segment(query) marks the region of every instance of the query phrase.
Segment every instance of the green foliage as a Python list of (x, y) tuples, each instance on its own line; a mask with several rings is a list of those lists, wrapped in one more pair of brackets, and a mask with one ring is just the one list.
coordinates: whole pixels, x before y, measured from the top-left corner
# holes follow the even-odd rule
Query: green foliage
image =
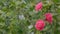
[[(0, 34), (60, 34), (60, 0), (0, 0)], [(44, 16), (43, 15), (48, 12), (51, 12), (53, 15), (53, 24), (51, 25), (47, 24), (44, 30), (45, 31), (38, 31), (36, 30), (34, 25), (36, 21), (36, 20), (40, 19), (44, 19)], [(36, 13), (35, 9), (35, 5), (39, 2), (42, 1), (43, 3), (43, 8), (41, 12)]]

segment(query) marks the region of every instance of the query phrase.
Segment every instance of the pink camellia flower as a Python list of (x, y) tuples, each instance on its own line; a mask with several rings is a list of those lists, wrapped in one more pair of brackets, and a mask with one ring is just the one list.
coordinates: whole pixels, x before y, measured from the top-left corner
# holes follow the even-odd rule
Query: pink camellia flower
[(44, 21), (42, 20), (37, 20), (35, 26), (36, 29), (41, 31), (42, 30), (44, 29), (45, 25)]
[(42, 9), (42, 7), (43, 3), (41, 2), (39, 3), (35, 6), (35, 10), (37, 11)]
[(52, 24), (53, 18), (51, 13), (46, 13), (45, 16), (46, 21), (47, 21), (51, 24)]

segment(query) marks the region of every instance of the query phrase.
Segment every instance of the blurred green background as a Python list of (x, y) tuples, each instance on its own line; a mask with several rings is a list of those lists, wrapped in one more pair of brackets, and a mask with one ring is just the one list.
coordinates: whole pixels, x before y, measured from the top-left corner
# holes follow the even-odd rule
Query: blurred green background
[[(60, 0), (0, 0), (0, 34), (60, 34)], [(35, 25), (36, 20), (40, 19), (44, 19), (43, 13), (44, 14), (48, 12), (51, 12), (53, 15), (53, 24), (52, 25), (46, 24), (46, 28), (45, 26), (44, 31), (40, 31), (36, 30), (34, 25)], [(42, 9), (40, 13), (40, 10), (37, 14), (35, 10), (35, 5), (40, 2), (42, 1), (43, 3), (43, 9)]]

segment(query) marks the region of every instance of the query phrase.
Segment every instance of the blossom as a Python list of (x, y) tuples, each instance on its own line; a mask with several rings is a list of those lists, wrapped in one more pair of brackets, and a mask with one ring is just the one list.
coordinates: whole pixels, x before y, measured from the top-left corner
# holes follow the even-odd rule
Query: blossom
[(42, 30), (43, 30), (45, 26), (45, 22), (42, 20), (37, 20), (35, 26), (36, 29), (41, 31)]
[(51, 13), (46, 13), (45, 16), (46, 21), (47, 21), (51, 24), (52, 24), (53, 18)]
[(35, 6), (35, 10), (37, 11), (42, 9), (43, 4), (44, 3), (40, 2)]

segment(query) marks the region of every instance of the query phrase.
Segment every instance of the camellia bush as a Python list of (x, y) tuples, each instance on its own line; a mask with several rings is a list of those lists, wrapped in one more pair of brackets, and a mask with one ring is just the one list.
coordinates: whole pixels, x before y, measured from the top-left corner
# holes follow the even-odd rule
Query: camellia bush
[(0, 0), (0, 34), (60, 34), (60, 0)]

